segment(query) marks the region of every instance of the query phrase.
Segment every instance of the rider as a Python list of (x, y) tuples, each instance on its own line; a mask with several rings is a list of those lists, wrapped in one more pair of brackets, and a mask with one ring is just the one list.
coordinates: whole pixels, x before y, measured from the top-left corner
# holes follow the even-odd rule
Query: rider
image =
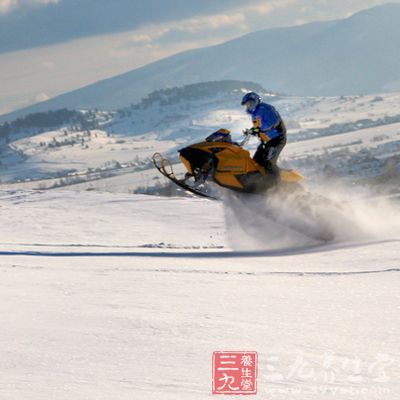
[(262, 102), (260, 96), (254, 92), (249, 92), (242, 99), (241, 105), (246, 107), (246, 112), (252, 116), (253, 127), (244, 131), (245, 134), (250, 134), (258, 137), (261, 141), (253, 157), (254, 161), (265, 168), (267, 172), (275, 181), (279, 179), (279, 169), (276, 164), (279, 155), (286, 143), (286, 129), (283, 121), (280, 115), (272, 105)]

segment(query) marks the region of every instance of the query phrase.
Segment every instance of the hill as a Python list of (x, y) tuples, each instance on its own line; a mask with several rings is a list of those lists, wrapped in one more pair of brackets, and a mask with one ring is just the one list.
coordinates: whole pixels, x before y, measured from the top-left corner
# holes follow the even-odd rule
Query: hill
[[(156, 171), (151, 161), (153, 152), (161, 152), (177, 162), (177, 149), (201, 140), (217, 129), (223, 127), (231, 130), (234, 140), (241, 141), (241, 131), (250, 126), (250, 119), (239, 104), (244, 92), (255, 89), (281, 112), (288, 130), (288, 144), (283, 151), (280, 162), (282, 166), (300, 170), (307, 178), (305, 185), (315, 184), (319, 181), (326, 182), (329, 177), (353, 184), (373, 186), (375, 194), (398, 194), (400, 144), (399, 137), (400, 115), (397, 110), (400, 97), (398, 93), (362, 96), (320, 97), (299, 97), (274, 94), (251, 82), (220, 81), (195, 84), (154, 91), (139, 102), (114, 111), (88, 110), (84, 112), (64, 110), (29, 115), (0, 127), (0, 168), (2, 188), (52, 188), (74, 184), (74, 188), (123, 192), (160, 193), (166, 182)], [(246, 146), (252, 152), (258, 144), (256, 140)]]

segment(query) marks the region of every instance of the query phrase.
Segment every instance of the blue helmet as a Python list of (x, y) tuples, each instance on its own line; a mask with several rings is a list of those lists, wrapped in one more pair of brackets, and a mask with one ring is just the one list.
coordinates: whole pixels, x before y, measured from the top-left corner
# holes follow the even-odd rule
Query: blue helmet
[(246, 111), (247, 113), (252, 114), (256, 109), (261, 102), (261, 98), (257, 93), (253, 92), (248, 92), (242, 99), (241, 105), (246, 107)]

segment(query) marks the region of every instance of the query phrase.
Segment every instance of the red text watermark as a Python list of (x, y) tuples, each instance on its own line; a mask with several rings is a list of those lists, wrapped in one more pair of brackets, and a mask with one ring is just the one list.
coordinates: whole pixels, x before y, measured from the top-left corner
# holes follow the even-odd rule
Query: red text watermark
[(213, 371), (212, 394), (246, 395), (253, 395), (257, 393), (257, 365), (258, 359), (256, 351), (217, 351), (213, 353)]

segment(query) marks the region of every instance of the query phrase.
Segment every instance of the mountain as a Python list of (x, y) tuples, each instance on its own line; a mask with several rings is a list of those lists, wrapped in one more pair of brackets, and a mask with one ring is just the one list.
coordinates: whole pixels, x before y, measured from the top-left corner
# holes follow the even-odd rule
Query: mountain
[(112, 78), (104, 80), (13, 113), (0, 119), (12, 119), (23, 114), (66, 107), (71, 108), (93, 108), (116, 109), (137, 101), (155, 89), (205, 81), (227, 79), (252, 80), (275, 92), (283, 92), (298, 95), (338, 95), (394, 91), (400, 89), (400, 4), (388, 4), (363, 11), (343, 20), (313, 23), (295, 27), (271, 29), (252, 33), (234, 40), (215, 46), (184, 52)]

